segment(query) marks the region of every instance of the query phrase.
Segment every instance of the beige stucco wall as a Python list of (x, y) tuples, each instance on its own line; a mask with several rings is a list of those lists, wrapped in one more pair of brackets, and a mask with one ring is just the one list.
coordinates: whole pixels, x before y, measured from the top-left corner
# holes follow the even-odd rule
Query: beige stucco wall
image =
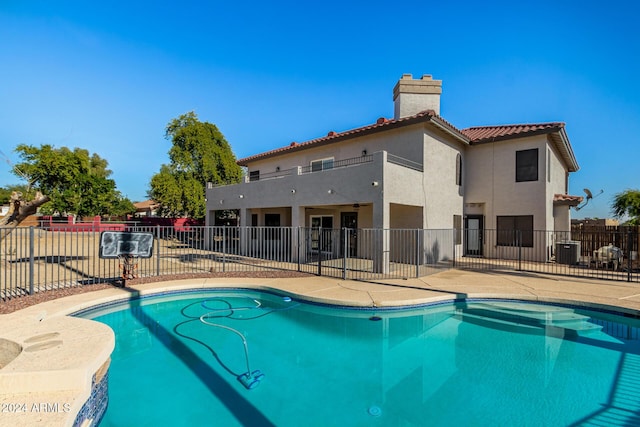
[[(552, 254), (555, 242), (553, 233), (544, 233), (545, 230), (567, 231), (570, 219), (569, 207), (554, 207), (553, 200), (554, 194), (564, 194), (567, 189), (567, 170), (559, 154), (548, 140), (546, 135), (534, 136), (472, 146), (467, 151), (465, 173), (465, 215), (483, 214), (485, 218), (484, 228), (491, 230), (496, 230), (496, 217), (503, 215), (534, 215), (534, 248), (522, 248), (523, 256), (540, 261), (547, 261)], [(530, 182), (515, 182), (516, 151), (538, 148), (538, 180)], [(505, 258), (516, 257), (515, 253), (509, 255), (510, 248), (495, 246), (495, 234), (489, 234), (490, 241), (485, 241), (484, 254)], [(505, 252), (499, 254), (494, 251)]]
[[(353, 204), (368, 205), (368, 217), (359, 215), (358, 227), (393, 228), (391, 204), (422, 207), (422, 224), (416, 226), (428, 229), (452, 229), (454, 215), (481, 214), (485, 216), (485, 229), (496, 229), (496, 215), (534, 215), (534, 230), (551, 230), (568, 221), (567, 212), (553, 207), (553, 194), (566, 192), (566, 168), (558, 153), (543, 135), (472, 146), (466, 146), (426, 124), (420, 123), (414, 125), (284, 155), (251, 163), (249, 170), (259, 169), (262, 174), (294, 168), (295, 172), (288, 176), (215, 188), (207, 191), (207, 210), (284, 208), (293, 214), (282, 218), (282, 225), (302, 226), (309, 224), (308, 215), (296, 213), (300, 210), (325, 208), (338, 215), (333, 224), (339, 224), (339, 212), (352, 210)], [(539, 181), (516, 183), (515, 178), (515, 151), (538, 148)], [(296, 166), (306, 166), (313, 160), (330, 157), (338, 160), (361, 156), (363, 150), (372, 155), (374, 161), (341, 168), (298, 175)], [(423, 163), (424, 173), (388, 162), (386, 158), (391, 154)], [(463, 186), (456, 185), (456, 162), (458, 153), (462, 156), (463, 174)], [(251, 217), (245, 216), (245, 225)]]
[(278, 167), (283, 171), (301, 166), (306, 168), (313, 161), (333, 157), (336, 161), (361, 157), (365, 151), (369, 154), (379, 151), (386, 151), (391, 154), (408, 159), (421, 164), (423, 160), (423, 154), (420, 144), (415, 142), (421, 140), (423, 132), (423, 125), (418, 124), (371, 135), (367, 135), (339, 142), (333, 143), (280, 155), (276, 157), (251, 162), (248, 166), (248, 172), (259, 170), (261, 174), (276, 172)]
[[(421, 123), (405, 127), (284, 155), (251, 163), (248, 170), (260, 170), (261, 176), (275, 171), (278, 166), (281, 172), (293, 168), (292, 174), (274, 179), (265, 179), (207, 190), (207, 210), (242, 209), (241, 226), (250, 224), (250, 213), (260, 213), (259, 224), (263, 224), (264, 213), (269, 209), (275, 212), (283, 208), (292, 214), (282, 214), (281, 225), (309, 226), (309, 213), (334, 215), (334, 226), (339, 227), (340, 212), (352, 211), (355, 203), (368, 207), (358, 213), (358, 227), (363, 228), (416, 228), (449, 229), (453, 226), (453, 215), (463, 215), (463, 186), (456, 185), (456, 160), (458, 154), (465, 155), (462, 143), (453, 141), (451, 137), (440, 133), (427, 124)], [(298, 166), (308, 166), (312, 160), (333, 157), (336, 161), (361, 156), (363, 149), (373, 156), (373, 162), (298, 175)], [(391, 154), (424, 165), (424, 173), (386, 160)], [(408, 212), (389, 208), (393, 205), (411, 207)], [(295, 214), (300, 209), (304, 209), (305, 215)]]
[(434, 110), (436, 114), (440, 114), (440, 94), (430, 94), (400, 93), (394, 103), (394, 118), (400, 118), (410, 116), (426, 110)]
[[(352, 205), (356, 203), (370, 203), (374, 200), (379, 200), (381, 187), (374, 187), (370, 184), (375, 180), (382, 182), (383, 170), (383, 159), (381, 154), (374, 156), (374, 161), (349, 167), (299, 175), (292, 175), (274, 179), (243, 183), (207, 189), (207, 210), (272, 208), (276, 207)], [(293, 226), (304, 225), (292, 223)]]
[[(549, 158), (550, 173), (545, 178), (547, 181), (547, 200), (553, 200), (554, 194), (567, 194), (569, 190), (567, 187), (567, 171), (558, 152), (553, 144), (548, 144), (547, 155)], [(570, 210), (568, 206), (555, 206), (550, 202), (547, 207), (548, 216), (545, 230), (566, 231), (570, 231)]]
[[(552, 199), (548, 198), (546, 179), (546, 166), (547, 144), (545, 135), (531, 137), (477, 145), (468, 148), (466, 153), (465, 182), (465, 204), (484, 204), (485, 228), (490, 229), (496, 229), (496, 216), (507, 215), (534, 215), (534, 229), (539, 230), (547, 229), (547, 218), (551, 213), (546, 210)], [(529, 182), (515, 182), (516, 151), (538, 148), (538, 160), (539, 172), (537, 181)]]
[(431, 229), (451, 229), (453, 225), (453, 215), (462, 215), (463, 210), (464, 177), (463, 173), (463, 186), (456, 185), (456, 167), (457, 155), (461, 153), (463, 164), (463, 171), (466, 163), (463, 145), (432, 131), (427, 131), (424, 135), (424, 173), (423, 177), (424, 197), (424, 228)]

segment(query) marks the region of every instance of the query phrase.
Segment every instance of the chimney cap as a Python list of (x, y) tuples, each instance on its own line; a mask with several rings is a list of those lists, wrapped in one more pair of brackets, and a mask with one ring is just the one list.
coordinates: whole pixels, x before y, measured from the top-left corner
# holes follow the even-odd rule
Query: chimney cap
[(431, 75), (425, 74), (419, 79), (413, 79), (411, 74), (403, 74), (401, 79), (397, 83), (393, 89), (394, 99), (401, 93), (422, 94), (429, 94), (440, 95), (442, 92), (442, 80), (434, 80)]
[[(413, 76), (412, 73), (403, 73), (401, 79), (402, 80), (413, 80)], [(433, 80), (433, 76), (430, 74), (423, 74), (420, 78), (420, 80)]]

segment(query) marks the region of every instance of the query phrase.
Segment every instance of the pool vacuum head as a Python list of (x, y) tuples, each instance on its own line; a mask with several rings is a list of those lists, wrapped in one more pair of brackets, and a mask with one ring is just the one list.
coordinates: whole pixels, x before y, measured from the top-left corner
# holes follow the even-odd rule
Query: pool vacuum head
[(238, 376), (237, 379), (243, 386), (249, 390), (253, 389), (258, 386), (260, 382), (263, 378), (265, 374), (262, 374), (260, 370), (256, 370), (252, 372), (247, 372)]

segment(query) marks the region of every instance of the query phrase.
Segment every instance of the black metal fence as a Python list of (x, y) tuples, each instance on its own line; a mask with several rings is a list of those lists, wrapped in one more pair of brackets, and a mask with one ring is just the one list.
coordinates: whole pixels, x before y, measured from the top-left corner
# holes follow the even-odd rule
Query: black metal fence
[(486, 230), (463, 230), (463, 246), (455, 257), (455, 267), (460, 269), (525, 271), (550, 274), (635, 282), (640, 282), (640, 266), (638, 256), (638, 232), (634, 229), (627, 229), (619, 232), (607, 231), (600, 234), (592, 231), (586, 235), (576, 232), (540, 231), (510, 231)]
[(153, 233), (154, 239), (153, 255), (149, 258), (121, 259), (104, 259), (99, 256), (100, 230), (83, 227), (78, 231), (59, 229), (52, 231), (33, 227), (16, 229), (0, 243), (0, 300), (47, 290), (117, 281), (122, 278), (124, 269), (134, 277), (166, 276), (199, 273), (252, 272), (270, 270), (290, 270), (354, 280), (377, 280), (423, 276), (453, 265), (454, 250), (451, 230), (418, 230), (332, 229), (280, 227), (196, 227), (130, 226), (125, 231)]
[[(582, 242), (578, 233), (547, 231), (509, 232), (493, 230), (341, 229), (270, 227), (130, 226), (125, 230), (151, 232), (154, 237), (153, 257), (134, 260), (133, 274), (138, 277), (163, 276), (199, 273), (253, 272), (271, 270), (289, 270), (353, 280), (378, 280), (419, 277), (450, 268), (502, 271), (521, 271), (636, 282), (640, 281), (638, 253), (638, 232), (630, 230), (613, 235), (609, 231), (606, 237), (608, 243), (595, 248), (593, 241), (604, 242), (591, 236), (589, 242)], [(99, 256), (100, 230), (83, 227), (82, 231), (50, 230), (32, 227), (16, 229), (0, 242), (0, 301), (44, 290), (118, 281), (123, 275), (123, 260), (103, 259)]]

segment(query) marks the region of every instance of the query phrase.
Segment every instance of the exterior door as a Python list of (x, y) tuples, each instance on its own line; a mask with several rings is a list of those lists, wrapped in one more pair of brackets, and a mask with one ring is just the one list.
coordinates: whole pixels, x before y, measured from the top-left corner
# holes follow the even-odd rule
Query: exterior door
[(333, 216), (311, 216), (311, 234), (309, 243), (311, 252), (318, 252), (318, 251), (331, 253), (332, 249), (332, 240)]
[(340, 252), (343, 256), (344, 248), (344, 239), (347, 239), (347, 252), (346, 256), (351, 257), (357, 257), (357, 212), (343, 212), (341, 215), (341, 248)]
[(483, 235), (484, 233), (483, 216), (479, 215), (470, 215), (465, 218), (465, 240), (464, 238), (465, 246), (465, 256), (483, 256)]

